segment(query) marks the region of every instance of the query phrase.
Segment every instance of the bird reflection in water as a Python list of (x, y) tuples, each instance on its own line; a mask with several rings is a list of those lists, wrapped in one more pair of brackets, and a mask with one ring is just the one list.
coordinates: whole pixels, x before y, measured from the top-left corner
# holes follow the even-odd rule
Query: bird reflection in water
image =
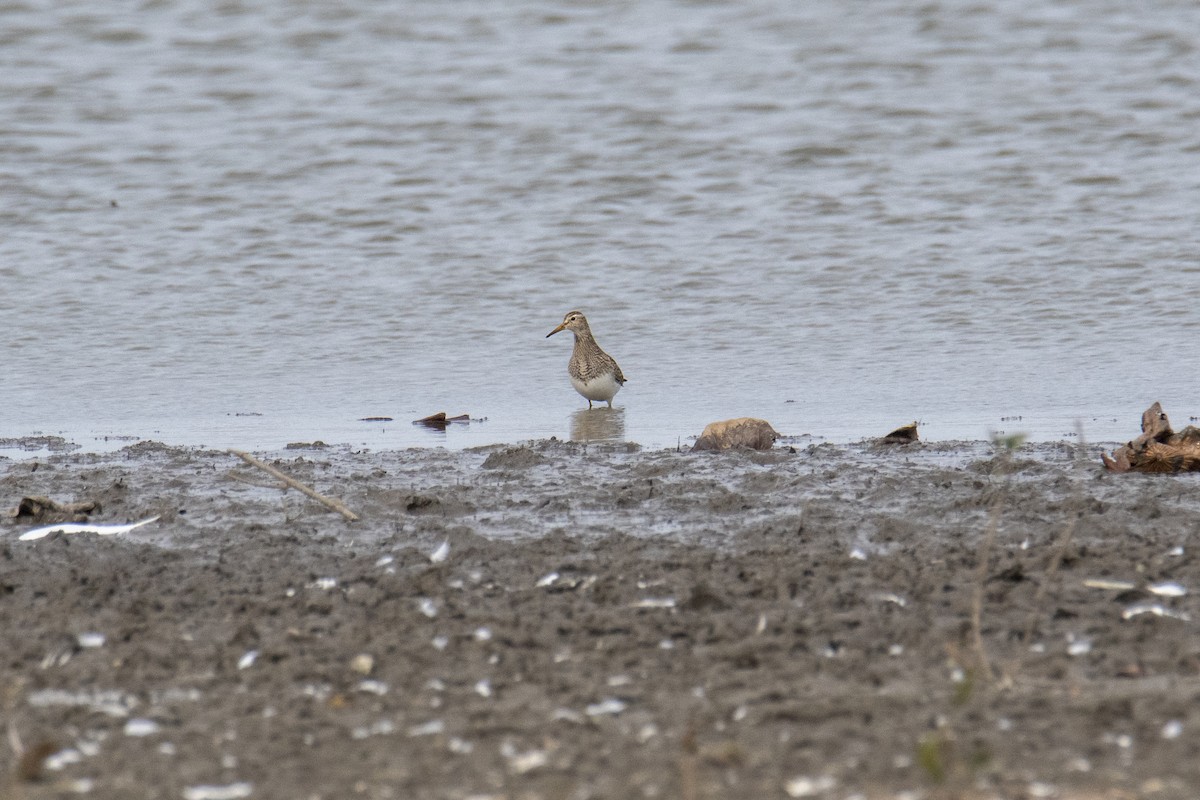
[(580, 409), (572, 413), (570, 426), (571, 440), (579, 442), (600, 441), (625, 441), (624, 408), (595, 407)]

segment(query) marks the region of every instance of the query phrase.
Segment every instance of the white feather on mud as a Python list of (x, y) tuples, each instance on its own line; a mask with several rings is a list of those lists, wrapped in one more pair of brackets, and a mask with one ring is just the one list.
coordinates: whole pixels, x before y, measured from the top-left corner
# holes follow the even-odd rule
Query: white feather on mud
[(450, 546), (448, 540), (444, 541), (430, 554), (429, 559), (432, 563), (436, 564), (441, 563), (446, 561), (450, 552)]
[(155, 516), (134, 523), (124, 524), (65, 523), (46, 526), (27, 531), (19, 537), (19, 541), (28, 541), (41, 539), (53, 533), (59, 533), (65, 535), (81, 533), (93, 533), (104, 536), (126, 533), (137, 528), (158, 520), (160, 516)]

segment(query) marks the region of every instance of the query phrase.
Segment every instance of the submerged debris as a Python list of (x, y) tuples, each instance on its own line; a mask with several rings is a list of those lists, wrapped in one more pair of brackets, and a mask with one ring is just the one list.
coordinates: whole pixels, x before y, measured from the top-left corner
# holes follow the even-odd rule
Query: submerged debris
[(423, 418), (413, 421), (413, 425), (420, 425), (431, 428), (443, 430), (449, 425), (455, 423), (461, 423), (466, 424), (470, 422), (470, 418), (469, 414), (461, 414), (453, 417), (449, 416), (444, 412), (439, 412)]
[(776, 439), (780, 436), (767, 421), (755, 418), (737, 418), (708, 424), (692, 448), (692, 452), (715, 450), (725, 450), (737, 448), (747, 448), (757, 450), (768, 450), (772, 448)]
[(1104, 452), (1100, 455), (1108, 471), (1118, 472), (1171, 473), (1200, 471), (1200, 429), (1190, 426), (1177, 433), (1173, 431), (1160, 403), (1156, 402), (1142, 414), (1141, 435), (1119, 448), (1110, 456)]

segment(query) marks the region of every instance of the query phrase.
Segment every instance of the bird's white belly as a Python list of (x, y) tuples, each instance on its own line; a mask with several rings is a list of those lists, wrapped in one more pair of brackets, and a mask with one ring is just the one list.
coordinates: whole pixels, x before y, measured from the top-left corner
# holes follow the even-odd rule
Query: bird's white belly
[(574, 387), (579, 394), (591, 401), (611, 401), (621, 387), (613, 373), (607, 373), (586, 382), (572, 376), (571, 380)]

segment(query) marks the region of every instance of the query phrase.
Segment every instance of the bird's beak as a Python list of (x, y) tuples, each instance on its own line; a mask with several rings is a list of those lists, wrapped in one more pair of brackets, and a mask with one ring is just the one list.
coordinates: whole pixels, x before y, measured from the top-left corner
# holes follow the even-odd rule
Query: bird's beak
[(556, 327), (556, 328), (546, 335), (546, 339), (553, 335), (565, 329), (566, 325), (565, 322)]

